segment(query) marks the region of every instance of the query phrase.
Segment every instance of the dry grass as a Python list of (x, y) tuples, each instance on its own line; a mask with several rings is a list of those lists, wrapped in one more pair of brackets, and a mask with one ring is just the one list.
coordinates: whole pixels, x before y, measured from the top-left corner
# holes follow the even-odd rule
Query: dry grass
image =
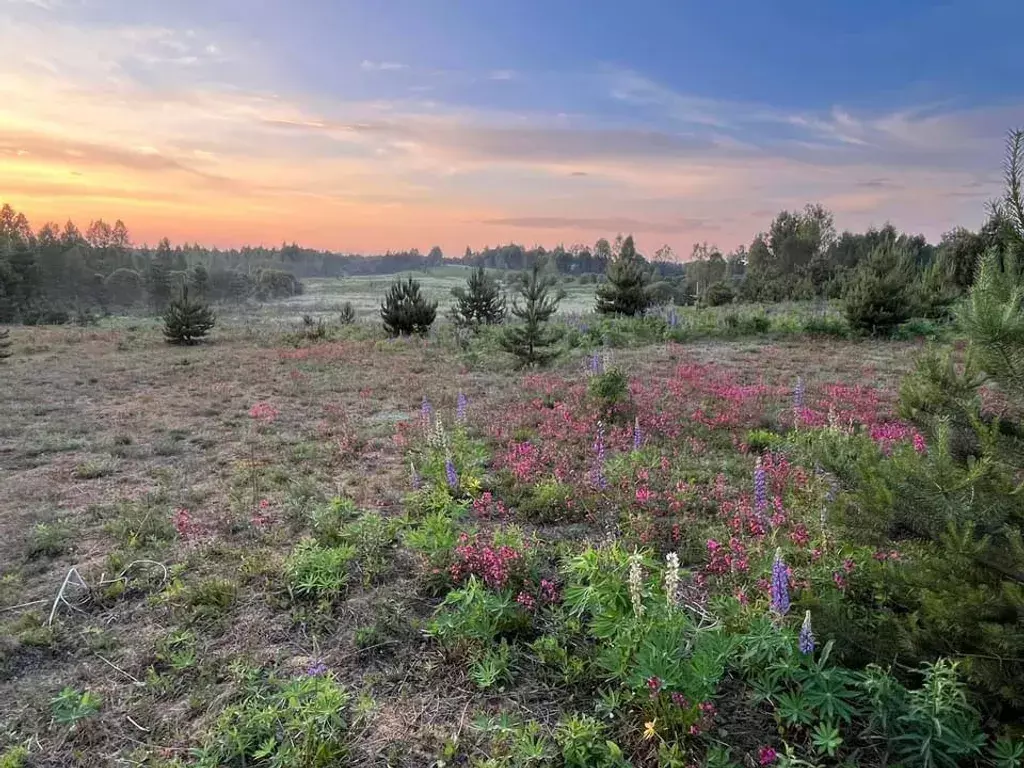
[[(434, 605), (418, 594), (401, 553), (385, 584), (356, 591), (327, 618), (297, 615), (283, 598), (277, 575), (284, 555), (301, 535), (290, 516), (310, 499), (347, 495), (362, 509), (398, 512), (409, 472), (392, 440), (396, 420), (414, 418), (425, 392), (438, 407), (453, 410), (458, 391), (465, 391), (479, 414), (518, 394), (517, 376), (507, 371), (466, 370), (456, 351), (420, 342), (349, 341), (326, 344), (298, 355), (269, 332), (238, 329), (221, 330), (211, 344), (185, 350), (165, 346), (154, 331), (18, 330), (15, 356), (0, 369), (0, 748), (31, 741), (34, 765), (160, 764), (155, 760), (183, 754), (229, 696), (224, 669), (233, 660), (301, 669), (311, 657), (324, 658), (354, 690), (371, 691), (378, 705), (353, 747), (362, 765), (427, 765), (475, 712), (494, 706), (486, 695), (474, 692), (417, 630)], [(761, 346), (755, 340), (686, 346), (687, 356), (728, 366), (749, 380), (803, 376), (809, 380), (864, 381), (888, 388), (911, 363), (910, 345), (795, 340)], [(196, 637), (196, 662), (179, 686), (155, 694), (148, 673), (162, 638), (186, 626)], [(49, 723), (49, 701), (65, 685), (98, 693), (103, 699), (101, 715), (72, 732)], [(684, 348), (660, 345), (617, 353), (617, 360), (635, 377), (661, 376)], [(45, 625), (52, 601), (72, 565), (93, 588), (77, 610), (61, 609), (52, 628)], [(201, 613), (187, 600), (188, 590), (216, 576), (238, 587), (227, 607)], [(187, 597), (174, 597), (154, 569), (132, 571), (120, 590), (110, 586), (125, 566), (141, 557), (163, 561)], [(356, 629), (397, 614), (403, 627), (374, 647), (356, 647)], [(168, 520), (181, 507), (204, 529), (203, 543), (190, 545), (175, 538)], [(256, 537), (251, 527), (253, 464), (259, 473), (257, 496), (268, 501), (274, 527)], [(259, 431), (247, 411), (258, 401), (272, 402), (281, 412), (276, 423)], [(39, 536), (57, 535), (57, 546), (39, 548)]]

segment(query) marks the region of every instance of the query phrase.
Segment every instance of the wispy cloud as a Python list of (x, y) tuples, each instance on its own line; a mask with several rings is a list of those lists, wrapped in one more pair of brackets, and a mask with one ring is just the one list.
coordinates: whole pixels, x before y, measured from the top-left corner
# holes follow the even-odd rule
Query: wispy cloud
[[(585, 77), (605, 102), (579, 106), (566, 88), (564, 112), (473, 106), (445, 92), (443, 76), (431, 98), (349, 99), (336, 92), (312, 93), (290, 87), (263, 54), (202, 29), (155, 25), (98, 27), (87, 34), (53, 14), (32, 14), (43, 21), (18, 18), (0, 26), (0, 43), (7, 61), (0, 77), (0, 190), (35, 219), (122, 217), (148, 240), (163, 235), (222, 242), (299, 240), (316, 246), (376, 250), (440, 243), (448, 250), (505, 239), (587, 240), (621, 231), (634, 231), (643, 249), (669, 241), (681, 253), (695, 240), (717, 240), (724, 248), (748, 241), (779, 209), (818, 200), (834, 209), (839, 225), (859, 228), (891, 218), (895, 225), (934, 236), (956, 223), (977, 224), (983, 200), (997, 191), (1002, 131), (1024, 121), (1020, 104), (961, 108), (931, 104), (872, 114), (837, 106), (800, 111), (681, 94), (637, 73), (605, 69)], [(520, 79), (511, 69), (448, 79), (466, 84)], [(399, 62), (366, 60), (358, 68), (368, 73), (410, 70)]]
[(408, 69), (408, 65), (402, 63), (391, 61), (379, 61), (363, 60), (359, 67), (364, 71), (395, 71)]
[(599, 231), (614, 232), (684, 233), (700, 229), (704, 231), (716, 231), (718, 227), (705, 219), (681, 218), (671, 221), (644, 220), (626, 217), (602, 217), (598, 218), (543, 216), (527, 216), (482, 220), (483, 224), (518, 228), (531, 230), (540, 229), (577, 230), (587, 232)]

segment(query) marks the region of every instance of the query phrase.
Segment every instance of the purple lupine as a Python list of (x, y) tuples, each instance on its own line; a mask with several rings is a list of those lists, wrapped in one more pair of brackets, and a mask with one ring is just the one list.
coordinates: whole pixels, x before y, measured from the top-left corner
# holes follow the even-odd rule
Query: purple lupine
[(805, 386), (802, 377), (798, 377), (793, 392), (793, 409), (799, 410), (804, 408)]
[(321, 660), (316, 660), (309, 665), (306, 670), (306, 675), (310, 677), (319, 677), (323, 676), (328, 672), (328, 668), (325, 662)]
[(808, 610), (805, 615), (798, 638), (798, 646), (801, 653), (806, 654), (813, 654), (815, 647), (815, 639), (811, 624), (811, 612)]
[(463, 392), (459, 391), (457, 399), (456, 414), (456, 421), (460, 423), (465, 423), (466, 419), (468, 400)]
[(633, 451), (639, 451), (643, 442), (643, 438), (638, 417), (635, 416), (633, 430)]
[(421, 407), (421, 418), (424, 422), (429, 423), (432, 417), (433, 409), (429, 401), (426, 396), (423, 396)]
[(603, 365), (602, 360), (599, 354), (595, 352), (591, 357), (589, 363), (589, 371), (591, 374), (598, 375), (603, 373)]
[(445, 465), (445, 469), (447, 481), (449, 488), (453, 490), (458, 487), (459, 479), (453, 463), (451, 459), (447, 459)]
[(767, 507), (767, 474), (763, 466), (760, 458), (758, 458), (754, 471), (754, 491), (755, 509), (759, 515), (763, 515)]
[(604, 440), (604, 430), (602, 422), (598, 422), (596, 438), (593, 447), (595, 455), (595, 468), (593, 472), (593, 479), (594, 483), (598, 488), (604, 490), (607, 486), (607, 482), (603, 470), (606, 454)]
[(788, 569), (782, 557), (781, 548), (777, 548), (772, 566), (771, 585), (771, 609), (781, 616), (786, 614), (790, 607), (789, 582)]
[(667, 322), (670, 327), (675, 328), (678, 324), (678, 316), (676, 310), (673, 308), (671, 308), (668, 314)]

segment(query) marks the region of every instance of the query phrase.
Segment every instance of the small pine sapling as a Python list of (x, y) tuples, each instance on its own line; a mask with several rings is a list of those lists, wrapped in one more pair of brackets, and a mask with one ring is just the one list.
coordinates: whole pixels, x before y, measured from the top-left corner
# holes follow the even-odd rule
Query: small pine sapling
[(215, 316), (209, 306), (203, 303), (190, 300), (187, 287), (182, 290), (181, 298), (171, 302), (163, 315), (165, 339), (168, 343), (178, 345), (193, 345), (206, 336), (215, 325)]

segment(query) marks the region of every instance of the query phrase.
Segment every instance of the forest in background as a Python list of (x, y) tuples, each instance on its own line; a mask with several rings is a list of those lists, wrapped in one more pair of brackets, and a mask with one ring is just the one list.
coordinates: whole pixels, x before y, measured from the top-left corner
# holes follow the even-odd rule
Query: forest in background
[[(161, 312), (184, 287), (206, 300), (218, 302), (264, 301), (302, 293), (302, 278), (390, 274), (454, 264), (500, 270), (524, 270), (539, 260), (546, 269), (581, 282), (601, 282), (610, 262), (619, 254), (624, 238), (600, 239), (592, 247), (578, 244), (547, 249), (511, 244), (466, 251), (460, 258), (446, 257), (436, 245), (425, 256), (416, 249), (379, 255), (346, 254), (305, 248), (293, 243), (275, 247), (210, 248), (194, 243), (172, 244), (164, 237), (155, 248), (134, 244), (127, 227), (120, 219), (111, 225), (100, 219), (82, 230), (69, 220), (62, 228), (50, 222), (35, 231), (26, 216), (5, 203), (0, 211), (0, 322), (32, 324), (83, 321), (99, 315), (136, 311)], [(687, 261), (682, 261), (665, 245), (649, 257), (637, 254), (651, 272), (651, 292), (657, 304), (727, 303), (734, 300), (767, 302), (837, 298), (843, 296), (854, 274), (880, 246), (890, 245), (910, 260), (882, 268), (904, 271), (913, 282), (921, 304), (939, 314), (971, 285), (980, 256), (992, 248), (1004, 250), (1010, 245), (1007, 214), (996, 205), (978, 232), (959, 227), (945, 233), (938, 244), (929, 243), (924, 236), (901, 233), (890, 224), (861, 233), (836, 231), (832, 213), (820, 205), (808, 205), (801, 211), (783, 211), (749, 245), (725, 254), (709, 243), (696, 243)]]

